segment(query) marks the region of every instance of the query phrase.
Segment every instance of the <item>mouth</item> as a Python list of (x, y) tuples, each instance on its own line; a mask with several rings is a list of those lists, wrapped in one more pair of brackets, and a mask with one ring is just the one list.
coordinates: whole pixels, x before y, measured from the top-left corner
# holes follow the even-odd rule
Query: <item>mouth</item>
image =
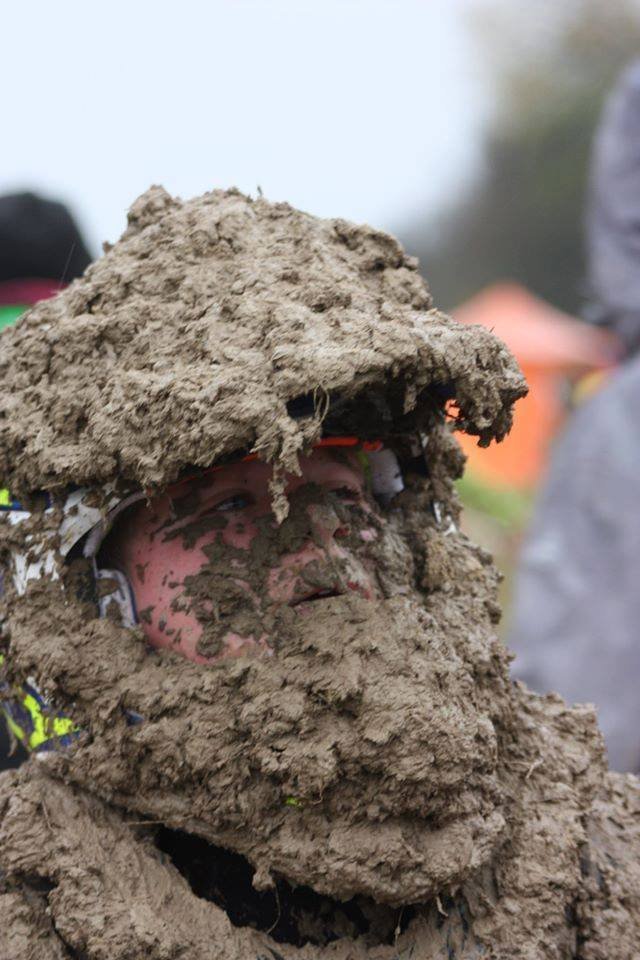
[(344, 592), (336, 588), (332, 588), (328, 589), (319, 589), (309, 592), (309, 593), (290, 602), (290, 606), (294, 608), (321, 600), (327, 599), (344, 595)]

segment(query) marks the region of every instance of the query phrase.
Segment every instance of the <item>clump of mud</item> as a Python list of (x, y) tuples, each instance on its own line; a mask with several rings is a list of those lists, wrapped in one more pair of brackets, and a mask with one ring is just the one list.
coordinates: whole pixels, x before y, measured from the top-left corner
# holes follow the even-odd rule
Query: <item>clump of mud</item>
[[(418, 425), (432, 410), (424, 388), (437, 385), (441, 398), (456, 396), (461, 425), (485, 443), (510, 429), (512, 402), (526, 390), (513, 358), (499, 341), (487, 331), (462, 327), (433, 309), (429, 293), (416, 264), (390, 235), (340, 220), (320, 220), (287, 206), (249, 198), (236, 191), (216, 191), (184, 203), (155, 186), (134, 203), (124, 237), (64, 292), (29, 311), (14, 328), (3, 332), (0, 360), (0, 481), (18, 494), (68, 484), (98, 484), (115, 477), (144, 487), (168, 483), (186, 464), (206, 466), (241, 448), (251, 449), (295, 472), (297, 451), (319, 435), (328, 394), (345, 400), (372, 390), (383, 395), (395, 418), (410, 414)], [(311, 409), (301, 418), (295, 412), (306, 398)]]
[[(34, 585), (27, 598), (16, 603), (11, 618), (11, 664), (17, 673), (36, 676), (56, 702), (66, 706), (86, 732), (81, 749), (56, 759), (62, 774), (118, 804), (245, 855), (256, 869), (255, 884), (267, 888), (276, 875), (344, 900), (360, 894), (394, 906), (422, 901), (447, 885), (459, 883), (491, 856), (504, 831), (504, 791), (499, 781), (497, 724), (509, 723), (507, 656), (494, 637), (487, 609), (487, 568), (455, 538), (439, 538), (436, 518), (429, 519), (429, 494), (419, 487), (386, 512), (374, 550), (380, 589), (375, 600), (349, 592), (317, 602), (308, 617), (289, 606), (273, 605), (267, 630), (274, 643), (274, 656), (228, 662), (206, 669), (170, 655), (147, 653), (139, 633), (96, 619), (89, 606), (71, 602), (58, 583)], [(304, 533), (305, 510), (294, 500), (289, 519), (269, 531), (270, 548), (256, 538), (257, 551), (273, 557)], [(194, 588), (203, 597), (214, 596), (221, 571), (212, 563), (204, 567)], [(450, 564), (448, 590), (433, 590), (427, 604), (420, 588), (426, 577), (441, 579), (435, 564)], [(430, 571), (412, 558), (424, 551), (428, 541)], [(415, 533), (406, 518), (415, 514)], [(473, 601), (474, 583), (481, 597)]]
[[(347, 593), (323, 598), (306, 617), (288, 605), (260, 610), (272, 655), (195, 665), (167, 651), (148, 650), (142, 632), (99, 617), (80, 560), (61, 560), (17, 597), (7, 577), (0, 614), (10, 682), (31, 677), (81, 728), (75, 746), (5, 777), (0, 786), (0, 950), (15, 958), (201, 958), (280, 960), (545, 958), (600, 960), (607, 954), (632, 957), (640, 931), (640, 870), (623, 848), (640, 849), (638, 782), (608, 776), (593, 712), (531, 694), (508, 678), (508, 655), (495, 636), (497, 575), (489, 556), (460, 534), (453, 483), (463, 463), (446, 423), (445, 403), (455, 399), (459, 423), (485, 441), (504, 435), (524, 383), (508, 351), (484, 330), (464, 328), (435, 312), (413, 262), (390, 236), (225, 192), (182, 204), (155, 187), (135, 203), (124, 238), (58, 299), (35, 307), (1, 342), (0, 475), (18, 493), (54, 489), (53, 507), (34, 506), (29, 521), (0, 525), (0, 564), (17, 548), (29, 559), (37, 541), (57, 542), (63, 489), (74, 482), (94, 485), (97, 504), (105, 482), (161, 486), (185, 469), (254, 448), (274, 463), (276, 516), (256, 539), (247, 578), (258, 595), (265, 565), (309, 535), (304, 493), (284, 504), (281, 474), (322, 430), (384, 439), (404, 464), (405, 491), (378, 509), (377, 538), (351, 550), (376, 570), (375, 597)], [(206, 620), (212, 586), (224, 576), (225, 556), (213, 549), (184, 590)], [(252, 613), (231, 590), (216, 615), (248, 630)], [(215, 654), (221, 636), (215, 624), (202, 640)]]
[[(310, 619), (288, 612), (279, 623), (274, 656), (199, 667), (166, 652), (150, 653), (139, 634), (90, 617), (89, 607), (63, 597), (57, 584), (34, 584), (27, 597), (10, 605), (11, 663), (17, 675), (34, 675), (55, 701), (68, 707), (84, 730), (78, 746), (39, 765), (37, 783), (24, 772), (14, 782), (12, 803), (0, 817), (0, 841), (13, 858), (2, 864), (10, 877), (36, 876), (68, 944), (93, 956), (127, 957), (132, 943), (159, 958), (190, 945), (194, 956), (206, 957), (208, 937), (222, 956), (367, 957), (389, 960), (403, 950), (429, 957), (571, 957), (579, 939), (588, 958), (590, 943), (633, 942), (640, 913), (640, 875), (623, 852), (625, 843), (640, 844), (640, 795), (633, 777), (624, 785), (606, 778), (601, 739), (591, 710), (568, 709), (559, 698), (535, 697), (509, 681), (506, 652), (494, 636), (496, 574), (489, 558), (429, 508), (456, 459), (433, 435), (433, 482), (417, 476), (387, 513), (378, 552), (387, 590), (374, 602), (354, 596), (325, 599)], [(126, 927), (131, 901), (145, 916), (170, 917), (132, 932)], [(107, 903), (111, 926), (87, 931), (82, 919)], [(127, 891), (115, 897), (115, 871), (127, 870)], [(23, 829), (26, 815), (38, 825), (37, 856), (32, 833)]]

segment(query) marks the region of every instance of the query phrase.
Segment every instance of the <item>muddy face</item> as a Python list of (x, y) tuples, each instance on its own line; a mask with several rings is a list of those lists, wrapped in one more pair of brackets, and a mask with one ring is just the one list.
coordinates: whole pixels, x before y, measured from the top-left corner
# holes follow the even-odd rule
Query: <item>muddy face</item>
[(104, 552), (103, 561), (121, 568), (131, 583), (142, 627), (149, 642), (156, 647), (168, 647), (197, 663), (210, 663), (223, 657), (272, 653), (277, 640), (272, 627), (283, 605), (293, 609), (301, 616), (313, 615), (312, 608), (326, 599), (354, 593), (369, 600), (380, 594), (373, 548), (383, 521), (366, 489), (365, 478), (357, 454), (349, 452), (338, 457), (330, 449), (318, 449), (300, 461), (301, 475), (288, 478), (289, 517), (278, 526), (271, 509), (271, 467), (257, 461), (236, 463), (215, 469), (204, 477), (179, 484), (149, 504), (138, 504), (132, 513), (122, 519)]

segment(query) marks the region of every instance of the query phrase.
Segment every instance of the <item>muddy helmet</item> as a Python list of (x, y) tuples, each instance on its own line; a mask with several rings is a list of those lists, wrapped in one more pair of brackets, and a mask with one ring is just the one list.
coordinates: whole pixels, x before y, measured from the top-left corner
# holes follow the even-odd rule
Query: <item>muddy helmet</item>
[[(283, 471), (297, 471), (297, 454), (330, 433), (355, 433), (364, 439), (419, 431), (444, 414), (445, 403), (455, 401), (458, 427), (478, 436), (480, 444), (502, 439), (510, 427), (512, 403), (525, 391), (523, 379), (507, 349), (487, 331), (463, 326), (437, 312), (415, 262), (388, 234), (340, 220), (322, 221), (283, 205), (248, 198), (236, 191), (217, 191), (184, 203), (155, 186), (137, 200), (129, 214), (129, 225), (121, 240), (58, 297), (40, 304), (3, 337), (0, 359), (0, 482), (14, 498), (0, 505), (14, 523), (24, 518), (24, 511), (11, 511), (11, 504), (41, 491), (62, 510), (57, 549), (62, 558), (115, 507), (176, 480), (186, 470), (197, 470), (249, 451), (275, 463), (274, 508), (280, 518), (287, 512), (281, 481)], [(21, 560), (15, 577), (19, 585), (41, 570)], [(42, 572), (53, 575), (53, 559), (32, 540), (31, 554), (43, 550)]]

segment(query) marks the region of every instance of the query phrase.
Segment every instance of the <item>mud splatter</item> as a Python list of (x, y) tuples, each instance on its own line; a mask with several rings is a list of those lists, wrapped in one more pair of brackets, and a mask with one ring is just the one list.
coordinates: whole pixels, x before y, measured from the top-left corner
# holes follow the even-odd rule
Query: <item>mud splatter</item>
[[(505, 434), (511, 423), (511, 403), (525, 392), (523, 379), (507, 349), (488, 331), (464, 327), (432, 309), (431, 298), (414, 259), (407, 257), (395, 239), (369, 227), (315, 218), (285, 205), (250, 199), (235, 191), (217, 191), (184, 203), (155, 186), (134, 203), (124, 237), (55, 299), (40, 303), (0, 336), (0, 481), (18, 494), (72, 484), (98, 485), (114, 477), (141, 487), (164, 486), (189, 465), (205, 467), (245, 447), (295, 473), (297, 452), (314, 440), (339, 406), (360, 397), (360, 428), (385, 432), (392, 425), (424, 425), (433, 412), (433, 398), (426, 389), (435, 384), (441, 398), (456, 397), (462, 426), (485, 442)], [(286, 512), (278, 471), (273, 491), (279, 516)]]
[[(183, 472), (253, 448), (274, 464), (275, 517), (265, 520), (244, 562), (257, 604), (238, 594), (219, 535), (208, 548), (206, 569), (183, 586), (183, 597), (211, 627), (202, 644), (215, 653), (222, 620), (275, 637), (274, 654), (195, 666), (169, 651), (149, 652), (142, 633), (99, 618), (82, 569), (34, 581), (20, 598), (8, 586), (0, 613), (10, 683), (31, 676), (84, 730), (75, 747), (0, 779), (0, 952), (19, 957), (164, 960), (180, 956), (288, 960), (426, 958), (574, 958), (631, 957), (640, 936), (640, 807), (637, 781), (608, 776), (593, 712), (531, 694), (508, 678), (508, 654), (494, 636), (497, 574), (489, 558), (454, 528), (460, 510), (452, 488), (463, 461), (445, 423), (444, 402), (455, 395), (462, 424), (485, 441), (504, 435), (524, 383), (506, 349), (482, 330), (463, 328), (432, 310), (427, 289), (395, 240), (371, 229), (315, 218), (230, 191), (183, 203), (154, 187), (135, 204), (123, 239), (59, 298), (36, 307), (1, 340), (0, 474), (18, 493), (88, 482), (97, 486), (118, 478), (124, 488), (162, 486)], [(376, 595), (367, 600), (352, 590), (308, 603), (311, 615), (264, 601), (264, 571), (271, 561), (313, 536), (307, 508), (344, 509), (309, 488), (282, 502), (284, 470), (296, 471), (296, 456), (323, 428), (388, 441), (405, 465), (405, 492), (373, 513), (343, 515), (349, 550), (376, 572)], [(298, 917), (289, 941), (251, 917), (227, 914), (166, 844), (170, 831), (183, 831), (205, 857), (243, 857), (256, 895), (306, 888), (318, 912)], [(61, 516), (57, 506), (16, 527), (0, 523), (0, 559), (8, 566), (11, 548), (33, 551), (29, 536), (56, 538)], [(350, 578), (348, 569), (307, 571), (312, 587)], [(417, 429), (427, 446), (426, 473), (414, 464)], [(340, 904), (361, 903), (362, 927)], [(357, 536), (364, 523), (374, 523), (375, 538)], [(180, 530), (184, 542), (196, 543), (198, 529)], [(175, 516), (189, 515), (177, 498)]]

